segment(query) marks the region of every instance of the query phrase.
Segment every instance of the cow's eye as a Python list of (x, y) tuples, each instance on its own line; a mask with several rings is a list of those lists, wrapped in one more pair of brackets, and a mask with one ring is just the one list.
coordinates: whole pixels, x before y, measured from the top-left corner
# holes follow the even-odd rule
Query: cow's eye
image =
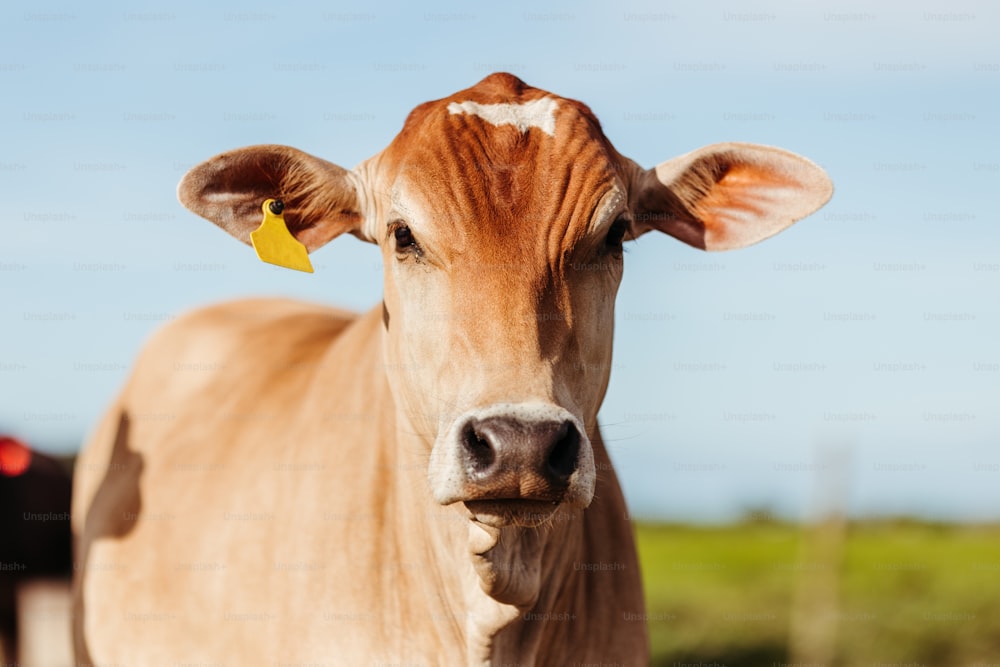
[(414, 247), (416, 245), (416, 241), (410, 229), (407, 225), (400, 223), (393, 231), (397, 250), (403, 250)]
[(624, 239), (629, 227), (629, 220), (623, 216), (619, 216), (610, 227), (605, 242), (606, 246), (610, 249), (621, 249)]

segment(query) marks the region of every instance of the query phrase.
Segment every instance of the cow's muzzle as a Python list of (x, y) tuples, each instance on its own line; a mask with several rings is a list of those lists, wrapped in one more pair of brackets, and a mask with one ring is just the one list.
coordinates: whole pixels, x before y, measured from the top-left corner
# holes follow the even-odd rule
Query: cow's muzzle
[(567, 504), (586, 508), (593, 496), (595, 478), (593, 455), (589, 440), (577, 419), (564, 409), (552, 404), (497, 404), (468, 412), (453, 423), (443, 438), (439, 438), (432, 453), (429, 477), (435, 499), (445, 505), (453, 502), (494, 503), (509, 501), (513, 507), (528, 503)]
[(468, 500), (491, 499), (515, 499), (560, 502), (565, 494), (572, 475), (577, 469), (580, 447), (580, 433), (571, 421), (527, 421), (517, 418), (495, 416), (483, 419), (471, 418), (460, 431), (460, 456), (467, 475)]

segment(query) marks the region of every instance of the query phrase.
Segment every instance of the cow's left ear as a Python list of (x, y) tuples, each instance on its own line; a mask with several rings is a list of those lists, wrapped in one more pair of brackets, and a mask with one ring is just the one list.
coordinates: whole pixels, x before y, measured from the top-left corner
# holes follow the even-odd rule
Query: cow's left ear
[(178, 185), (178, 198), (185, 207), (219, 226), (244, 243), (251, 244), (250, 233), (259, 227), (262, 221), (261, 206), (266, 199), (280, 199), (284, 204), (283, 217), (290, 232), (311, 252), (342, 233), (360, 233), (362, 222), (356, 180), (352, 173), (336, 165), (293, 148), (276, 145), (260, 145), (234, 150), (213, 157), (190, 170)]
[(832, 196), (833, 186), (825, 172), (815, 164), (800, 156), (777, 148), (743, 143), (726, 143), (709, 146), (667, 161), (652, 169), (640, 172), (632, 185), (630, 200), (635, 217), (633, 237), (656, 228), (692, 246), (707, 250), (726, 250), (744, 247), (770, 237), (823, 206)]

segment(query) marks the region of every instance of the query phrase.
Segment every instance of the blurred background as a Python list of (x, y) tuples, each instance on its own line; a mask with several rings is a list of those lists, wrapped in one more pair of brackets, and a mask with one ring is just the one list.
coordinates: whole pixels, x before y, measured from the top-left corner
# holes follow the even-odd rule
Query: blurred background
[[(313, 276), (262, 265), (251, 251), (176, 203), (175, 185), (189, 167), (223, 150), (258, 143), (291, 144), (349, 168), (387, 145), (413, 106), (469, 86), (493, 71), (510, 71), (531, 84), (590, 104), (616, 148), (646, 167), (712, 142), (739, 140), (779, 146), (807, 156), (828, 170), (837, 188), (832, 202), (818, 213), (760, 246), (711, 256), (652, 233), (629, 245), (616, 317), (615, 363), (601, 422), (640, 535), (656, 661), (740, 664), (1000, 664), (1000, 333), (1000, 154), (1000, 6), (985, 0), (668, 2), (428, 3), (377, 2), (197, 3), (181, 0), (138, 8), (126, 3), (8, 2), (0, 12), (6, 29), (0, 48), (0, 194), (0, 434), (11, 441), (0, 466), (3, 544), (43, 544), (33, 529), (49, 523), (56, 546), (66, 523), (50, 500), (66, 493), (71, 458), (124, 379), (141, 344), (158, 326), (199, 305), (250, 295), (284, 295), (365, 310), (381, 300), (381, 265), (375, 248), (346, 237), (316, 252)], [(14, 579), (48, 576), (60, 568), (12, 550), (0, 552), (0, 597), (13, 601)], [(49, 476), (14, 493), (12, 485), (42, 460)], [(37, 454), (25, 468), (23, 447)]]

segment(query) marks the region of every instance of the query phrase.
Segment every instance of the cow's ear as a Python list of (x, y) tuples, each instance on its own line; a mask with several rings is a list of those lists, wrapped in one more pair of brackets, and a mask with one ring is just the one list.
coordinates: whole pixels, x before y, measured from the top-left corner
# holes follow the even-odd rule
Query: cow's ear
[(823, 206), (832, 196), (833, 186), (825, 172), (811, 161), (790, 152), (771, 147), (739, 143), (726, 143), (709, 146), (667, 161), (652, 169), (639, 172), (630, 193), (631, 206), (635, 214), (634, 237), (655, 228), (697, 248), (708, 250), (726, 250), (744, 247), (770, 237)]
[(183, 205), (195, 213), (211, 221), (244, 243), (251, 244), (250, 235), (262, 222), (261, 206), (266, 199), (280, 199), (284, 204), (283, 216), (289, 230), (311, 252), (344, 232), (360, 233), (362, 223), (356, 180), (352, 173), (336, 165), (293, 148), (276, 145), (262, 145), (239, 149), (220, 154), (191, 169), (183, 178), (178, 187), (178, 197)]

